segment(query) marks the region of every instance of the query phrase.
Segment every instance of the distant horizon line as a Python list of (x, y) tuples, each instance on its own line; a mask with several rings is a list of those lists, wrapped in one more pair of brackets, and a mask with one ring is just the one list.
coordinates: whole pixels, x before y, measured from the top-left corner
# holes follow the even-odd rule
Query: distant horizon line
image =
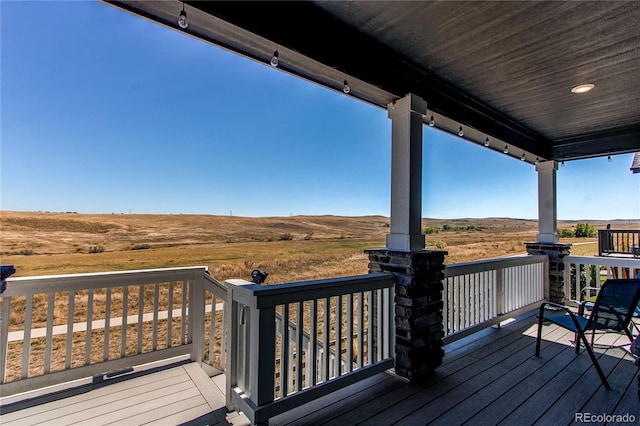
[[(74, 211), (25, 210), (7, 210), (1, 209), (0, 213), (6, 212), (25, 213), (62, 214), (89, 215), (146, 215), (169, 216), (210, 216), (227, 217), (250, 218), (276, 218), (299, 217), (320, 217), (324, 216), (358, 218), (359, 217), (379, 217), (389, 219), (389, 216), (378, 214), (352, 215), (342, 215), (326, 213), (308, 214), (272, 215), (258, 216), (243, 216), (243, 215), (204, 213), (158, 213), (130, 212), (90, 213)], [(474, 220), (491, 219), (518, 220), (538, 222), (538, 219), (501, 216), (467, 216), (465, 217), (423, 217), (422, 220)], [(556, 219), (562, 222), (578, 222), (582, 221), (603, 222), (640, 222), (640, 218), (595, 219), (593, 218), (582, 218), (580, 219)]]

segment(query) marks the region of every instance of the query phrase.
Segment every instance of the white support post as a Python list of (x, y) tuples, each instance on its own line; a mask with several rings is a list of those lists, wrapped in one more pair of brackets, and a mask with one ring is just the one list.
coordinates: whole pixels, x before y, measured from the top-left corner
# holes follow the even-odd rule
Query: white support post
[(425, 239), (421, 229), (422, 177), (422, 135), (423, 117), (427, 109), (427, 102), (411, 93), (388, 106), (388, 116), (392, 121), (392, 153), (391, 176), (391, 215), (390, 234), (386, 235), (386, 248), (402, 251), (421, 250), (425, 248)]
[(538, 174), (539, 231), (537, 235), (537, 243), (559, 243), (559, 237), (557, 231), (557, 208), (556, 185), (556, 172), (558, 168), (556, 161), (539, 162), (536, 166), (536, 170)]
[(253, 283), (240, 279), (225, 280), (227, 291), (224, 314), (225, 329), (222, 333), (227, 335), (227, 364), (225, 372), (226, 380), (225, 388), (226, 392), (226, 407), (232, 411), (239, 409), (232, 399), (236, 386), (249, 394), (251, 384), (248, 372), (250, 361), (250, 348), (249, 335), (251, 330), (249, 306), (244, 305), (247, 303), (246, 296), (238, 295), (241, 287), (250, 285)]
[(204, 287), (204, 272), (193, 274), (191, 290), (191, 296), (189, 302), (190, 317), (192, 333), (192, 351), (190, 356), (191, 360), (201, 365), (204, 355), (204, 344), (205, 300), (206, 299)]

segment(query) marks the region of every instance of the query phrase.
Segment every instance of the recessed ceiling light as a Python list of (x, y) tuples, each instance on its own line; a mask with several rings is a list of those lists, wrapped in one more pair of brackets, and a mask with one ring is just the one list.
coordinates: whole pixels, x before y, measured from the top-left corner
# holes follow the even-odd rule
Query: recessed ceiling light
[(596, 86), (593, 84), (583, 84), (573, 87), (571, 90), (572, 93), (585, 93), (593, 89)]

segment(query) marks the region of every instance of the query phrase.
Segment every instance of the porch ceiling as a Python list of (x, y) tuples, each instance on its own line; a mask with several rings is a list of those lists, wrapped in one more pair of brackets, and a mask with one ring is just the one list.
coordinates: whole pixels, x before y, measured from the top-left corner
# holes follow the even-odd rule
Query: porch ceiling
[[(434, 116), (437, 127), (454, 133), (463, 125), (465, 138), (481, 143), (487, 136), (498, 150), (506, 143), (527, 152), (527, 161), (536, 157), (561, 161), (638, 151), (640, 146), (640, 7), (636, 1), (553, 2), (531, 1), (425, 1), (415, 2), (393, 1), (216, 2), (185, 1), (190, 26), (182, 31), (176, 23), (183, 3), (179, 1), (106, 1), (116, 6), (264, 63), (268, 63), (277, 44), (282, 70), (339, 91), (346, 76), (351, 88), (350, 95), (383, 108), (396, 99), (412, 92), (428, 101), (427, 121)], [(585, 94), (572, 94), (570, 88), (585, 83), (595, 84), (595, 89)]]

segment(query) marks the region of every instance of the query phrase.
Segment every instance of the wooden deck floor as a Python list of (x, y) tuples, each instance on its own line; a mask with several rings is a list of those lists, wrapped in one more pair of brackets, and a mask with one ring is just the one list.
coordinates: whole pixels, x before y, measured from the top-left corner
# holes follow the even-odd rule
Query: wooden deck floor
[(4, 425), (134, 425), (153, 424), (170, 425), (187, 424), (200, 425), (231, 424), (240, 425), (249, 423), (245, 416), (230, 412), (226, 409), (224, 391), (225, 378), (223, 374), (211, 378), (195, 363), (186, 363), (182, 362), (163, 368), (150, 370), (136, 375), (119, 377), (103, 383), (86, 385), (5, 405), (0, 410), (0, 424)]
[[(619, 415), (629, 414), (640, 420), (637, 380), (638, 368), (633, 363), (633, 358), (622, 349), (605, 346), (611, 344), (628, 346), (626, 337), (610, 335), (599, 337), (596, 343), (597, 355), (613, 390), (604, 389), (586, 353), (576, 355), (570, 342), (574, 336), (554, 326), (546, 326), (543, 335), (544, 340), (540, 359), (534, 356), (536, 320), (534, 315), (519, 320), (500, 329), (491, 329), (446, 346), (445, 362), (427, 384), (411, 385), (390, 373), (384, 373), (271, 419), (271, 425), (424, 425), (428, 424), (445, 425), (557, 425), (574, 423), (576, 413)], [(247, 424), (246, 417), (227, 412), (224, 406), (223, 386), (224, 376), (210, 378), (193, 363), (180, 366), (89, 390), (83, 393), (49, 402), (43, 400), (33, 407), (20, 409), (15, 404), (0, 416), (2, 425), (50, 424), (191, 424)]]
[[(576, 356), (571, 342), (574, 336), (555, 326), (545, 326), (540, 359), (534, 356), (535, 349), (536, 317), (534, 315), (497, 330), (486, 330), (483, 337), (474, 336), (446, 347), (445, 362), (427, 384), (411, 385), (392, 375), (381, 375), (342, 391), (330, 400), (320, 400), (275, 418), (273, 424), (314, 425), (328, 424), (335, 425), (360, 424), (383, 425), (532, 425), (559, 425), (573, 423), (576, 413), (634, 414), (637, 421), (640, 417), (636, 378), (638, 371), (631, 355), (618, 348), (596, 348), (603, 369), (613, 389), (609, 391), (604, 389), (586, 353)], [(618, 338), (613, 334), (596, 340), (596, 345), (605, 343), (620, 344), (629, 341), (624, 337)]]

